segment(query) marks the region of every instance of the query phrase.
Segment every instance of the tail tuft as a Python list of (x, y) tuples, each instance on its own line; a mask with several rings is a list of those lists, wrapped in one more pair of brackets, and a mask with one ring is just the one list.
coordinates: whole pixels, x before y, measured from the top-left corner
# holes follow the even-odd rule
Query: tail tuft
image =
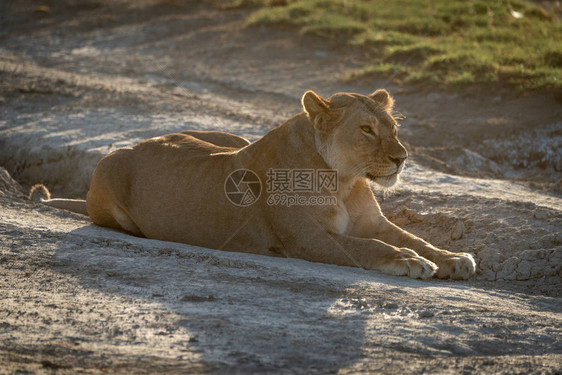
[(46, 187), (42, 184), (35, 184), (31, 189), (29, 195), (29, 199), (33, 201), (38, 203), (51, 199), (51, 197), (50, 193)]

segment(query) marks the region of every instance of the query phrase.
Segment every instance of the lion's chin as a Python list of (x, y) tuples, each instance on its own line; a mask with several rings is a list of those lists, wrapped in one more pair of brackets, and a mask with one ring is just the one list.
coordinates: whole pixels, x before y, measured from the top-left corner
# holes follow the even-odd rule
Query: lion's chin
[(397, 172), (387, 176), (375, 176), (369, 173), (367, 173), (366, 177), (371, 181), (383, 188), (390, 188), (397, 184), (399, 180), (399, 173)]

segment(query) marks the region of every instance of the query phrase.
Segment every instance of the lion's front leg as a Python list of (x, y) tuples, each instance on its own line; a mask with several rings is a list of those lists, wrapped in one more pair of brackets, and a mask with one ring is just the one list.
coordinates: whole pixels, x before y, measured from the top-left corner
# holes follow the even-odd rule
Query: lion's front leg
[(475, 273), (476, 265), (471, 255), (467, 253), (454, 253), (439, 249), (420, 238), (396, 226), (385, 218), (371, 190), (366, 182), (358, 182), (354, 187), (353, 192), (345, 203), (353, 223), (349, 226), (347, 234), (355, 237), (375, 239), (396, 247), (411, 249), (421, 256), (436, 264), (438, 269), (435, 275), (440, 278), (468, 279)]
[(450, 278), (456, 280), (465, 280), (473, 276), (476, 270), (476, 265), (472, 256), (467, 253), (455, 253), (437, 248), (420, 238), (402, 229), (390, 222), (382, 215), (374, 224), (374, 237), (380, 240), (399, 247), (406, 247), (412, 249), (422, 256), (434, 262), (439, 268), (435, 275), (439, 278)]
[[(398, 247), (373, 238), (361, 238), (345, 234), (337, 233), (323, 220), (322, 213), (318, 207), (295, 206), (293, 207), (278, 207), (274, 210), (269, 210), (271, 220), (276, 223), (276, 233), (283, 246), (283, 254), (288, 257), (305, 259), (309, 261), (359, 267), (370, 270), (378, 270), (385, 273), (398, 276), (408, 276), (412, 278), (426, 279), (432, 277), (438, 268), (433, 262), (421, 256), (411, 249)], [(291, 217), (290, 222), (285, 218)]]
[[(371, 270), (377, 270), (387, 274), (398, 276), (407, 276), (418, 279), (425, 279), (433, 277), (438, 268), (436, 264), (408, 248), (399, 248), (375, 239), (367, 239), (332, 233), (324, 233), (309, 243), (306, 253), (295, 254), (300, 258), (342, 265), (352, 265)], [(315, 257), (315, 249), (321, 249), (321, 255), (317, 254), (318, 258)]]

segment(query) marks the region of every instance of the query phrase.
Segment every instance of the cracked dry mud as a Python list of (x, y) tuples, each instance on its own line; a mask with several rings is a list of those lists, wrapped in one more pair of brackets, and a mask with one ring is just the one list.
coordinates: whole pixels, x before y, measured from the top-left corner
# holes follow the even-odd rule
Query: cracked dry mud
[[(0, 235), (0, 372), (183, 372), (390, 373), (558, 373), (562, 362), (561, 328), (562, 204), (560, 193), (561, 106), (552, 97), (536, 94), (516, 98), (502, 92), (433, 92), (370, 79), (345, 84), (339, 79), (351, 68), (360, 66), (361, 53), (331, 42), (275, 28), (243, 29), (246, 10), (222, 11), (205, 2), (116, 1), (64, 1), (48, 3), (49, 13), (32, 11), (44, 3), (27, 1), (0, 4), (0, 167)], [(385, 214), (394, 222), (444, 248), (473, 253), (480, 270), (474, 279), (464, 282), (410, 280), (352, 268), (224, 252), (136, 238), (91, 225), (84, 217), (34, 204), (22, 198), (31, 183), (44, 182), (56, 196), (84, 197), (94, 164), (108, 151), (150, 137), (186, 129), (231, 131), (254, 140), (299, 110), (299, 97), (310, 88), (326, 95), (339, 91), (369, 92), (384, 85), (395, 95), (399, 111), (408, 116), (400, 130), (412, 156), (401, 185), (394, 193), (377, 193)]]

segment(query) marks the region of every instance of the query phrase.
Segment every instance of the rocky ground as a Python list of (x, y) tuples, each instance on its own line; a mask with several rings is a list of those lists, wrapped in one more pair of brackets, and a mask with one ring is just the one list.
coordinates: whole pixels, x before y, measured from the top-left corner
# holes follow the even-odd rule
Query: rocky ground
[[(246, 10), (224, 11), (211, 2), (181, 1), (62, 1), (2, 3), (0, 9), (0, 167), (0, 246), (0, 372), (228, 372), (347, 373), (384, 371), (390, 373), (558, 373), (562, 362), (562, 218), (561, 179), (562, 107), (552, 93), (515, 94), (506, 89), (441, 90), (401, 86), (391, 81), (366, 78), (348, 83), (340, 80), (349, 70), (361, 66), (362, 52), (344, 47), (337, 42), (299, 35), (281, 28), (243, 28)], [(418, 281), (350, 268), (223, 252), (170, 243), (140, 239), (91, 225), (85, 217), (33, 204), (22, 197), (32, 183), (44, 182), (56, 196), (84, 197), (94, 165), (108, 151), (150, 137), (186, 129), (230, 131), (254, 140), (300, 110), (299, 97), (309, 88), (325, 95), (340, 91), (367, 93), (384, 86), (395, 96), (398, 111), (407, 116), (399, 130), (413, 156), (400, 187), (392, 193), (376, 192), (387, 215), (396, 223), (446, 249), (473, 252), (480, 270), (469, 282)]]

